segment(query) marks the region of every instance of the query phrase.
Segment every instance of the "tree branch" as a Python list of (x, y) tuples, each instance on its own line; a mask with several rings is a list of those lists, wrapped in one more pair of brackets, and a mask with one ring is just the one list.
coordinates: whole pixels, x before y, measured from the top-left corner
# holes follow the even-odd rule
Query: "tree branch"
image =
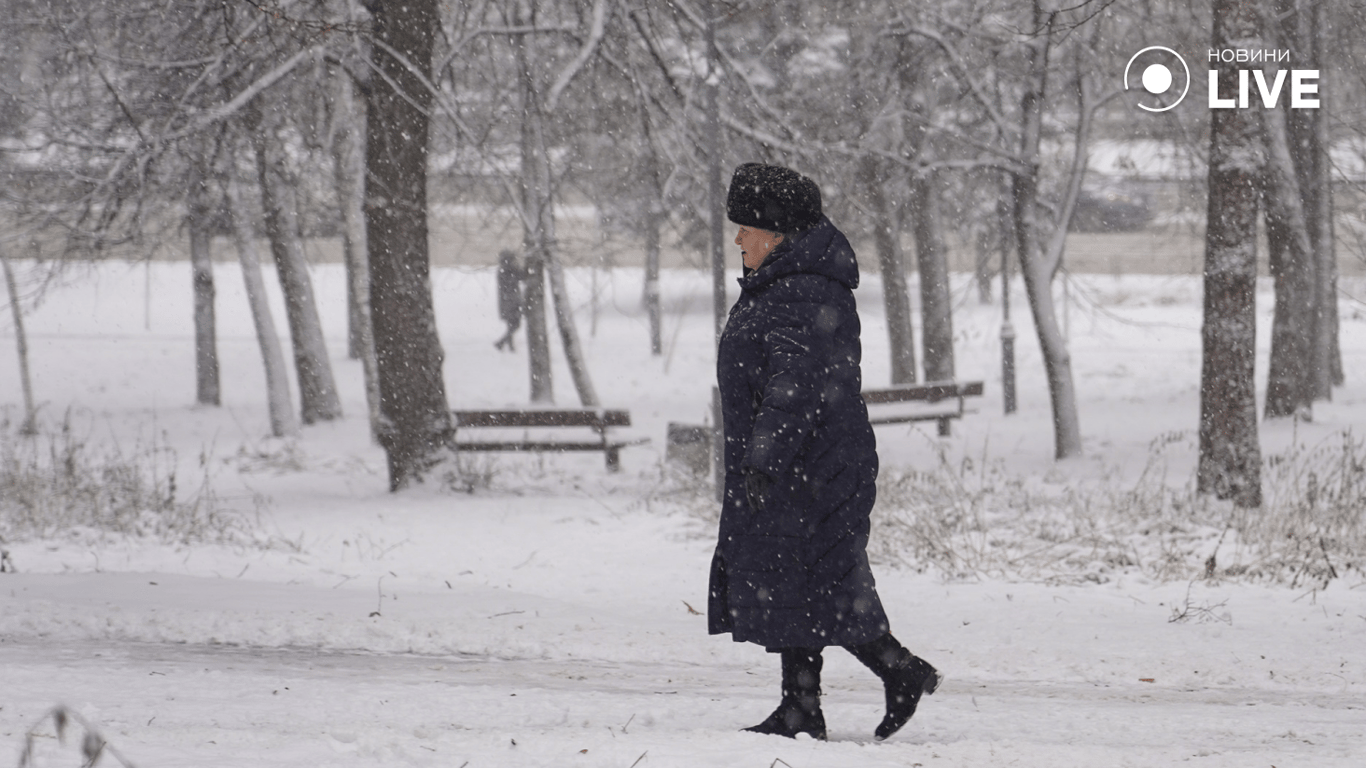
[(924, 37), (932, 41), (944, 51), (962, 81), (966, 84), (976, 100), (980, 103), (992, 121), (1005, 137), (1013, 133), (1008, 122), (999, 112), (994, 104), (987, 96), (979, 83), (971, 76), (970, 71), (955, 47), (936, 31), (917, 25), (892, 34), (912, 34)]
[(1050, 276), (1054, 276), (1061, 265), (1067, 235), (1087, 169), (1089, 158), (1089, 140), (1095, 112), (1106, 102), (1117, 95), (1118, 91), (1113, 92), (1101, 99), (1094, 99), (1087, 79), (1079, 70), (1078, 75), (1078, 123), (1072, 164), (1061, 209), (1056, 219), (1053, 233), (1043, 257), (1043, 265)]
[(322, 46), (315, 46), (296, 53), (288, 59), (256, 80), (227, 102), (216, 106), (191, 121), (189, 125), (164, 138), (169, 141), (184, 138), (232, 115), (294, 70), (301, 63), (312, 58), (323, 50)]
[(547, 114), (554, 113), (560, 95), (593, 55), (604, 35), (609, 0), (595, 0), (589, 37), (573, 60), (562, 72), (550, 89), (543, 105), (543, 111)]

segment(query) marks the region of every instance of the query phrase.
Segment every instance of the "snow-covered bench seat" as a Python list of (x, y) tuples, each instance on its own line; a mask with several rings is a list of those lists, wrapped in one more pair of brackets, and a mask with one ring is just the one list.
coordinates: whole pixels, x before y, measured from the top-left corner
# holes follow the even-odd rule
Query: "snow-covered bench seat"
[[(615, 427), (629, 427), (631, 423), (629, 411), (598, 409), (534, 409), (530, 410), (457, 410), (452, 412), (456, 429), (454, 440), (456, 448), (461, 451), (516, 452), (526, 451), (541, 452), (603, 451), (605, 455), (607, 471), (614, 472), (620, 471), (619, 452), (621, 448), (648, 443), (648, 438), (612, 440), (608, 430)], [(492, 430), (519, 429), (523, 431), (521, 439), (483, 440)], [(558, 434), (561, 428), (576, 428), (585, 435), (593, 432), (597, 439), (563, 439)]]
[(934, 420), (938, 422), (938, 435), (945, 436), (951, 435), (951, 421), (965, 415), (965, 398), (982, 396), (984, 389), (983, 382), (964, 382), (943, 381), (920, 384), (903, 385), (885, 389), (863, 391), (862, 395), (868, 407), (870, 420), (874, 425)]

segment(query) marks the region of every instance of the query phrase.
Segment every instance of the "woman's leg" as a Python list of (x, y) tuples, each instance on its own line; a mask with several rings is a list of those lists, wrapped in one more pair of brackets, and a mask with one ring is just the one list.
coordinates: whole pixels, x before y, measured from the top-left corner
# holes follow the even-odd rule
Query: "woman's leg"
[(778, 735), (793, 738), (802, 732), (820, 740), (826, 740), (826, 728), (819, 701), (820, 689), (820, 675), (823, 665), (822, 648), (785, 648), (780, 651), (782, 663), (782, 699), (777, 709), (763, 722), (743, 730), (757, 733)]
[(875, 737), (879, 740), (886, 739), (904, 726), (914, 714), (922, 695), (935, 693), (942, 677), (935, 668), (903, 647), (891, 634), (887, 633), (873, 642), (844, 647), (883, 681), (886, 695), (886, 712), (882, 721), (875, 730)]

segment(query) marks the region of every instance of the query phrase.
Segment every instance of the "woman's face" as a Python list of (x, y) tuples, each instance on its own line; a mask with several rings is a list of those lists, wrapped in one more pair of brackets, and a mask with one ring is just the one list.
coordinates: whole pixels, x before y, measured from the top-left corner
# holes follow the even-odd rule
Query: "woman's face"
[(742, 261), (745, 267), (752, 269), (758, 269), (768, 255), (777, 245), (783, 241), (783, 235), (765, 230), (744, 226), (740, 226), (734, 241), (741, 249)]

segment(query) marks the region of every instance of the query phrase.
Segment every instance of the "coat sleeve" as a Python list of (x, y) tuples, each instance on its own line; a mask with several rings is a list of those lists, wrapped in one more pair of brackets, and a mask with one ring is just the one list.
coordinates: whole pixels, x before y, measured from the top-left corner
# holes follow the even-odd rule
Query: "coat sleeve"
[(764, 384), (744, 466), (761, 470), (775, 479), (782, 478), (788, 473), (797, 454), (816, 426), (828, 371), (823, 350), (830, 344), (825, 326), (835, 327), (827, 316), (834, 308), (818, 305), (787, 307), (777, 322), (765, 335), (763, 344), (767, 378)]

